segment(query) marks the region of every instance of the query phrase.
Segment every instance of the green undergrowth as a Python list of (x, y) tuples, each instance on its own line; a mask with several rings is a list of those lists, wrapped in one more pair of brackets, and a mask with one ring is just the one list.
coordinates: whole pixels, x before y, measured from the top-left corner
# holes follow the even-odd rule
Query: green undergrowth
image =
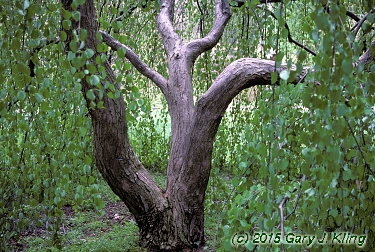
[[(99, 188), (105, 206), (102, 211), (98, 211), (93, 207), (89, 205), (81, 207), (79, 211), (74, 211), (71, 206), (64, 206), (64, 221), (59, 233), (62, 247), (62, 251), (145, 251), (138, 246), (138, 228), (133, 218), (119, 198), (113, 193), (108, 185), (104, 181), (100, 181)], [(29, 235), (22, 236), (18, 242), (18, 246), (22, 246), (22, 251), (61, 251), (51, 245), (54, 236), (43, 228), (36, 229)], [(161, 181), (161, 176), (156, 175), (157, 180)]]
[[(105, 181), (101, 180), (98, 187), (105, 205), (103, 210), (99, 211), (89, 204), (80, 207), (79, 210), (73, 210), (73, 206), (69, 205), (63, 208), (64, 213), (63, 222), (58, 235), (62, 246), (60, 250), (53, 245), (53, 234), (44, 227), (38, 227), (31, 231), (23, 233), (17, 240), (12, 241), (19, 251), (35, 252), (40, 251), (141, 251), (146, 251), (138, 245), (139, 234), (139, 230), (132, 216), (122, 202), (112, 191)], [(215, 236), (217, 232), (218, 214), (220, 210), (220, 202), (212, 202), (217, 196), (217, 191), (219, 183), (215, 182), (220, 178), (216, 178), (211, 181), (207, 194), (206, 214), (205, 223), (206, 249), (211, 250), (212, 246), (217, 247), (220, 242), (215, 240)], [(166, 176), (159, 173), (154, 173), (153, 176), (160, 186), (165, 187)], [(226, 185), (221, 184), (221, 188)]]

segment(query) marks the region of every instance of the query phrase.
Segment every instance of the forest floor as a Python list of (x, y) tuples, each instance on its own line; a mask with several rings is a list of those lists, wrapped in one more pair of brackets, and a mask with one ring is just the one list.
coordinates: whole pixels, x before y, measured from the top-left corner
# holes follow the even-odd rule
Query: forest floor
[[(60, 235), (62, 239), (62, 251), (144, 251), (138, 245), (138, 230), (133, 217), (128, 211), (125, 205), (122, 201), (107, 201), (103, 210), (104, 215), (100, 215), (97, 211), (91, 209), (75, 212), (72, 206), (68, 205), (63, 207), (64, 216), (63, 219), (64, 220), (60, 230)], [(16, 251), (60, 251), (51, 245), (52, 234), (44, 227), (39, 227), (27, 232), (23, 232), (17, 241), (12, 241), (16, 247)]]
[[(101, 181), (99, 185), (100, 191), (105, 205), (101, 213), (92, 206), (88, 205), (83, 207), (78, 211), (74, 211), (73, 206), (67, 205), (61, 207), (64, 213), (63, 220), (59, 233), (62, 248), (60, 250), (53, 246), (53, 234), (47, 230), (46, 226), (37, 227), (35, 226), (26, 231), (22, 232), (18, 238), (10, 241), (13, 245), (14, 251), (25, 251), (29, 252), (50, 251), (101, 251), (105, 252), (130, 251), (135, 252), (146, 251), (138, 246), (139, 231), (134, 219), (123, 202), (115, 195), (104, 181)], [(208, 247), (216, 230), (217, 216), (208, 214), (205, 222)], [(160, 185), (165, 183), (165, 175), (153, 175)]]

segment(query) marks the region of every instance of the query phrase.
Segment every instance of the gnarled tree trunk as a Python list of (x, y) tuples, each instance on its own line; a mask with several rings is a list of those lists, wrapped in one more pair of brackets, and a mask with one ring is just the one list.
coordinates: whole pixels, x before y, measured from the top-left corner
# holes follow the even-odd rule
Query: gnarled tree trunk
[[(174, 1), (160, 1), (161, 9), (156, 21), (162, 38), (168, 60), (169, 79), (165, 78), (149, 67), (128, 47), (120, 43), (107, 34), (98, 30), (94, 0), (86, 0), (85, 4), (79, 7), (81, 14), (79, 22), (72, 21), (72, 29), (87, 29), (86, 47), (95, 51), (99, 42), (96, 35), (100, 32), (103, 39), (114, 51), (122, 47), (126, 49), (125, 57), (144, 75), (153, 81), (162, 91), (167, 101), (171, 117), (171, 128), (172, 136), (170, 158), (168, 166), (166, 191), (160, 188), (153, 178), (140, 162), (130, 144), (127, 133), (126, 106), (122, 95), (115, 99), (109, 98), (105, 89), (103, 99), (105, 109), (90, 109), (94, 133), (94, 146), (97, 167), (114, 192), (123, 200), (135, 218), (140, 230), (141, 245), (151, 250), (186, 251), (202, 250), (204, 243), (204, 201), (211, 165), (213, 141), (222, 117), (231, 100), (243, 89), (253, 86), (270, 84), (271, 74), (274, 70), (274, 61), (251, 59), (241, 59), (234, 62), (221, 73), (205, 94), (200, 97), (194, 106), (191, 70), (195, 61), (199, 55), (215, 46), (218, 42), (230, 17), (230, 10), (227, 0), (218, 0), (215, 7), (216, 17), (212, 30), (206, 37), (186, 43), (182, 42), (172, 25), (174, 6)], [(107, 62), (103, 62), (107, 76), (105, 80), (115, 84), (115, 75)], [(86, 95), (87, 91), (94, 88), (82, 77), (82, 90), (89, 108), (91, 100)], [(71, 0), (61, 0), (66, 11), (70, 9)], [(90, 60), (95, 65), (95, 57), (100, 54), (96, 52)], [(71, 42), (72, 36), (68, 36), (67, 44)], [(285, 65), (276, 70), (286, 69)]]

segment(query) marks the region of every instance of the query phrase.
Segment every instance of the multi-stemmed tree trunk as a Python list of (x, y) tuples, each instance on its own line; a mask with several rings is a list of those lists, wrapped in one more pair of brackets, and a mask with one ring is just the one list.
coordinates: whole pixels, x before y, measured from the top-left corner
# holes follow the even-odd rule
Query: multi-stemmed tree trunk
[[(271, 83), (271, 73), (276, 70), (274, 61), (247, 58), (238, 60), (229, 65), (217, 78), (206, 92), (194, 104), (193, 95), (191, 70), (197, 57), (217, 44), (231, 15), (228, 0), (217, 0), (215, 8), (216, 17), (212, 29), (205, 37), (184, 43), (173, 28), (174, 0), (164, 0), (160, 2), (160, 9), (156, 21), (166, 54), (168, 66), (168, 79), (146, 65), (132, 50), (104, 32), (99, 31), (94, 1), (87, 0), (79, 9), (81, 14), (78, 22), (72, 21), (72, 29), (84, 29), (88, 32), (85, 41), (86, 48), (90, 48), (96, 52), (91, 63), (95, 64), (95, 56), (100, 55), (95, 51), (99, 42), (97, 34), (100, 33), (103, 41), (114, 50), (126, 48), (125, 56), (139, 72), (149, 78), (160, 88), (166, 99), (171, 117), (171, 130), (172, 134), (170, 156), (167, 172), (167, 184), (165, 190), (160, 188), (148, 171), (141, 164), (130, 145), (127, 132), (126, 107), (123, 96), (113, 99), (108, 96), (106, 90), (103, 97), (104, 109), (90, 109), (94, 133), (95, 154), (97, 167), (114, 192), (123, 200), (135, 218), (140, 230), (141, 245), (152, 250), (190, 251), (203, 249), (204, 240), (204, 200), (211, 167), (211, 160), (214, 138), (224, 112), (234, 97), (243, 89), (257, 85), (267, 85)], [(116, 83), (114, 73), (107, 62), (103, 62), (106, 72), (106, 81)], [(82, 78), (82, 91), (89, 107), (91, 99), (86, 96), (87, 91), (95, 88)], [(68, 11), (72, 1), (62, 0), (63, 6)], [(301, 73), (293, 82), (298, 82), (305, 73)], [(286, 66), (281, 66), (276, 71), (286, 70)]]

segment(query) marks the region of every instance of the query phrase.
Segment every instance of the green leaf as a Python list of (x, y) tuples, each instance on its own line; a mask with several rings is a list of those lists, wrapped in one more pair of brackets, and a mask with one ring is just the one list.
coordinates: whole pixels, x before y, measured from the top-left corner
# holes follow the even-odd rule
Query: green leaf
[(61, 42), (66, 41), (67, 37), (67, 33), (65, 31), (61, 31), (60, 34), (60, 41), (63, 41)]
[[(100, 43), (99, 45), (98, 43), (97, 50), (99, 52), (106, 52), (108, 48), (106, 44), (102, 43)], [(99, 59), (100, 59), (100, 58), (98, 55)]]
[[(87, 30), (85, 29), (80, 29), (79, 38), (82, 42), (83, 41), (86, 39), (87, 35)], [(88, 49), (86, 50), (91, 50), (92, 52), (92, 49)], [(89, 58), (91, 58), (90, 56)]]
[(348, 107), (344, 104), (339, 104), (337, 110), (337, 112), (336, 112), (338, 116), (344, 116), (348, 111)]
[(90, 99), (90, 100), (94, 100), (95, 99), (95, 95), (93, 90), (91, 89), (86, 92), (86, 97)]
[(94, 183), (95, 182), (95, 178), (92, 176), (90, 176), (88, 182), (90, 184)]
[(275, 84), (276, 83), (278, 79), (278, 75), (277, 72), (272, 72), (271, 75), (271, 84)]
[(72, 14), (72, 18), (77, 22), (79, 21), (80, 17), (80, 12), (76, 11), (75, 10)]
[(75, 86), (75, 91), (79, 92), (80, 90), (81, 92), (82, 87), (83, 86), (79, 83), (76, 83)]
[(68, 53), (68, 60), (70, 61), (75, 58), (75, 53), (71, 52), (70, 50)]
[(56, 196), (54, 198), (54, 202), (57, 206), (60, 201), (60, 197)]
[(92, 161), (91, 157), (86, 155), (84, 158), (84, 162), (86, 165), (90, 165), (92, 162)]
[(336, 218), (338, 215), (338, 210), (337, 209), (333, 209), (331, 212), (332, 217)]
[(307, 52), (303, 50), (304, 51), (299, 51), (298, 54), (298, 60), (300, 61), (304, 61), (305, 60), (307, 56)]
[(114, 7), (112, 7), (110, 8), (110, 12), (112, 15), (116, 15), (118, 13), (118, 9)]
[(26, 93), (22, 90), (18, 90), (17, 94), (17, 98), (20, 102), (21, 101), (25, 100), (26, 96)]
[(287, 70), (282, 70), (280, 73), (280, 78), (284, 80), (287, 80), (289, 78), (290, 72)]
[(82, 175), (80, 178), (81, 182), (83, 182), (85, 185), (87, 182), (87, 177)]
[(103, 101), (99, 101), (97, 105), (97, 108), (101, 109), (106, 108), (104, 106), (104, 102)]
[(120, 43), (125, 44), (127, 43), (127, 37), (123, 35), (121, 35), (119, 39)]
[(233, 177), (235, 178), (232, 178), (232, 185), (235, 187), (239, 185), (240, 181), (237, 177)]
[(25, 9), (29, 8), (30, 4), (29, 0), (25, 0), (23, 6), (23, 10), (27, 10)]
[(112, 99), (114, 99), (115, 98), (113, 92), (109, 91), (111, 92), (108, 92), (108, 97)]
[(65, 30), (70, 30), (71, 25), (71, 21), (69, 20), (63, 20), (62, 25)]
[(72, 14), (71, 12), (67, 10), (63, 10), (63, 15), (64, 19), (68, 20), (69, 19), (71, 18)]
[(118, 55), (120, 58), (124, 58), (126, 53), (126, 49), (122, 47), (117, 50)]
[(343, 174), (343, 180), (346, 181), (350, 180), (352, 177), (352, 173), (350, 169), (348, 169), (344, 171)]
[(131, 68), (131, 64), (129, 63), (125, 63), (124, 66), (125, 71), (126, 70), (130, 70)]
[(126, 82), (130, 84), (131, 82), (132, 84), (133, 76), (131, 74), (127, 74), (126, 77)]
[(318, 30), (314, 30), (312, 33), (312, 39), (316, 42), (314, 43), (318, 43), (319, 39), (319, 34)]
[(93, 57), (94, 53), (95, 53), (92, 49), (88, 48), (88, 50), (87, 48), (85, 53), (87, 58), (89, 59)]
[(96, 75), (92, 75), (91, 74), (89, 83), (92, 85), (98, 85), (96, 84), (100, 83), (100, 78)]
[(38, 102), (42, 102), (43, 101), (43, 97), (40, 93), (36, 93), (35, 96), (35, 97)]
[(85, 64), (85, 60), (81, 57), (75, 57), (77, 58), (73, 58), (72, 61), (71, 60), (73, 66), (76, 70), (80, 68)]
[(353, 68), (352, 62), (346, 59), (344, 59), (342, 63), (342, 67), (344, 71), (348, 74), (350, 74), (352, 72)]
[(90, 74), (92, 74), (92, 75), (96, 73), (97, 71), (97, 70), (94, 64), (89, 63), (89, 64), (86, 65), (86, 67)]

